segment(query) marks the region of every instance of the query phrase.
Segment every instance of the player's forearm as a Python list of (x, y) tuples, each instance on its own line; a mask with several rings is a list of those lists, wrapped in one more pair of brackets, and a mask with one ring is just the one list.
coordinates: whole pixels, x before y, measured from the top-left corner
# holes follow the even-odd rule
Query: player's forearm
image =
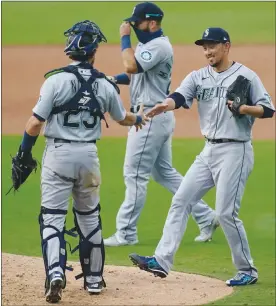
[(40, 133), (42, 127), (44, 123), (44, 122), (39, 121), (36, 117), (32, 116), (31, 116), (26, 125), (25, 131), (31, 136), (38, 136)]
[(250, 115), (254, 117), (261, 118), (271, 118), (274, 116), (275, 110), (272, 109), (266, 106), (260, 105), (252, 106), (244, 105), (244, 110), (241, 111), (245, 113), (244, 114)]
[(168, 108), (167, 106), (166, 111), (171, 111), (175, 109), (176, 108), (176, 104), (174, 100), (171, 98), (166, 98), (164, 102), (162, 102), (168, 105)]
[(120, 125), (125, 126), (131, 126), (135, 125), (137, 121), (137, 117), (141, 117), (133, 113), (129, 112), (127, 112), (124, 120), (118, 122)]
[(122, 51), (122, 55), (123, 63), (126, 73), (133, 74), (138, 72), (138, 69), (134, 54), (134, 50), (131, 48), (129, 48)]
[(130, 35), (123, 35), (121, 38), (121, 46), (123, 63), (125, 70), (128, 73), (137, 73), (138, 71), (138, 69), (134, 53), (134, 51), (131, 47)]
[(261, 105), (252, 106), (246, 105), (242, 105), (239, 110), (240, 114), (250, 115), (251, 116), (258, 118), (266, 118), (273, 117), (274, 111), (269, 109), (268, 109), (265, 111), (264, 107)]
[(30, 152), (36, 141), (40, 132), (44, 122), (39, 121), (35, 116), (31, 116), (26, 125), (25, 131), (23, 137), (21, 145), (21, 148), (22, 152)]

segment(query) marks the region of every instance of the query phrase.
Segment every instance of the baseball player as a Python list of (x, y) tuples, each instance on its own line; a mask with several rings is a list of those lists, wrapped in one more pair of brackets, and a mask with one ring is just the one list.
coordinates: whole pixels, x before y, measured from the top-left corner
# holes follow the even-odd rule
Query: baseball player
[[(172, 202), (163, 231), (163, 235), (156, 249), (153, 257), (147, 257), (134, 254), (130, 254), (130, 258), (138, 267), (161, 277), (166, 277), (173, 264), (173, 259), (181, 241), (187, 225), (189, 207), (197, 203), (212, 187), (216, 186), (216, 213), (231, 250), (233, 262), (238, 271), (236, 276), (226, 281), (227, 286), (239, 286), (257, 283), (258, 273), (252, 259), (246, 234), (242, 221), (238, 217), (242, 197), (248, 177), (253, 168), (254, 160), (251, 139), (251, 132), (255, 118), (269, 118), (273, 117), (275, 110), (270, 97), (257, 74), (240, 63), (230, 60), (228, 56), (231, 45), (228, 33), (220, 28), (209, 28), (204, 31), (202, 38), (194, 43), (203, 47), (203, 52), (208, 62), (208, 66), (192, 72), (184, 79), (179, 87), (161, 104), (154, 107), (147, 115), (150, 117), (167, 112), (179, 107), (190, 108), (194, 98), (198, 101), (198, 107), (201, 131), (206, 141), (204, 149), (197, 157), (184, 177), (180, 186), (173, 198)], [(240, 93), (233, 94), (234, 88), (240, 89)]]
[[(172, 136), (175, 125), (175, 120), (173, 112), (167, 112), (153, 119), (141, 132), (137, 133), (131, 128), (128, 134), (124, 166), (124, 178), (126, 187), (125, 198), (118, 212), (116, 220), (116, 233), (103, 241), (106, 246), (132, 245), (138, 243), (137, 230), (137, 223), (145, 202), (147, 185), (151, 174), (155, 181), (159, 183), (173, 193), (177, 192), (183, 177), (172, 166), (172, 153), (171, 148)], [(168, 97), (171, 80), (171, 74), (173, 62), (173, 50), (168, 38), (164, 36), (161, 27), (161, 23), (164, 13), (157, 5), (149, 2), (143, 2), (134, 7), (132, 16), (126, 19), (120, 29), (123, 64), (127, 73), (120, 74), (115, 76), (116, 83), (130, 85), (131, 111), (135, 113), (139, 110), (139, 105), (143, 103), (147, 111)], [(218, 225), (214, 212), (204, 201), (200, 200), (197, 204), (193, 206), (192, 215), (196, 221), (201, 231), (200, 235), (196, 237), (195, 241), (206, 241), (210, 240), (215, 229)], [(130, 38), (131, 26), (139, 41), (136, 50), (132, 50)]]
[(46, 146), (43, 157), (41, 179), (42, 205), (39, 217), (42, 251), (45, 266), (46, 278), (45, 287), (46, 301), (52, 303), (58, 302), (61, 298), (62, 290), (66, 285), (65, 271), (67, 256), (64, 233), (75, 234), (65, 231), (65, 220), (68, 208), (69, 196), (73, 195), (73, 208), (75, 227), (81, 241), (75, 250), (79, 249), (79, 254), (82, 272), (77, 278), (83, 276), (85, 289), (90, 293), (100, 293), (105, 285), (103, 273), (105, 254), (101, 228), (99, 191), (101, 180), (101, 176), (96, 141), (101, 137), (101, 119), (105, 119), (103, 113), (109, 112), (112, 118), (121, 125), (126, 126), (135, 125), (137, 129), (142, 127), (147, 119), (140, 110), (137, 115), (125, 110), (117, 90), (117, 86), (106, 79), (105, 75), (93, 68), (96, 53), (99, 43), (108, 41), (97, 25), (89, 20), (85, 20), (76, 24), (64, 33), (67, 38), (65, 53), (72, 61), (69, 66), (51, 71), (45, 75), (46, 79), (41, 89), (39, 99), (33, 110), (33, 114), (27, 123), (23, 140), (13, 164), (13, 176), (15, 177), (16, 165), (20, 165), (23, 172), (28, 166), (28, 160), (32, 159), (31, 151), (44, 122), (47, 121), (45, 128)]

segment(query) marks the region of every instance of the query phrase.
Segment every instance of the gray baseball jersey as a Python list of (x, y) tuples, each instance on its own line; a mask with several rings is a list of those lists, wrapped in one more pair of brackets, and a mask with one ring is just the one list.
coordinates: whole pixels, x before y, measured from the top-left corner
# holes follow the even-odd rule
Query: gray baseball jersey
[[(137, 226), (138, 220), (145, 203), (147, 186), (150, 175), (152, 175), (153, 179), (173, 193), (177, 190), (182, 180), (182, 176), (172, 165), (172, 155), (171, 146), (172, 136), (175, 125), (174, 112), (166, 112), (147, 123), (137, 134), (135, 128), (130, 129), (128, 135), (124, 166), (124, 177), (126, 188), (125, 199), (120, 208), (116, 220), (117, 236), (119, 240), (137, 241)], [(161, 102), (167, 97), (171, 80), (171, 73), (173, 61), (173, 49), (167, 37), (158, 37), (145, 44), (139, 43), (136, 49), (135, 54), (136, 59), (142, 67), (144, 71), (141, 73), (131, 75), (130, 92), (132, 105), (143, 103), (147, 113), (156, 103)], [(214, 212), (203, 200), (199, 200), (197, 204), (193, 207), (192, 215), (201, 229), (212, 222), (214, 216)]]
[[(251, 81), (250, 98), (252, 105), (261, 105), (274, 110), (270, 97), (256, 73), (239, 63), (234, 63), (229, 69), (218, 74), (210, 66), (194, 71), (187, 76), (176, 91), (185, 96), (187, 109), (191, 106), (195, 97), (197, 100), (202, 134), (209, 139), (215, 139), (216, 141), (207, 141), (202, 151), (196, 158), (183, 179), (180, 186), (172, 200), (171, 207), (163, 231), (163, 235), (155, 251), (155, 256), (158, 262), (167, 272), (171, 269), (175, 254), (179, 246), (187, 225), (190, 209), (212, 188), (216, 185), (216, 215), (225, 235), (231, 250), (232, 259), (238, 271), (248, 274), (254, 277), (258, 277), (258, 273), (252, 258), (245, 230), (242, 222), (238, 217), (242, 196), (244, 192), (246, 182), (253, 168), (254, 162), (253, 148), (251, 142), (251, 132), (254, 121), (253, 116), (246, 116), (239, 118), (233, 117), (231, 112), (226, 105), (226, 90), (235, 81), (238, 76), (242, 75)], [(223, 137), (227, 142), (219, 142)]]
[[(100, 120), (98, 117), (96, 124), (92, 124), (94, 119), (89, 112), (83, 111), (76, 114), (70, 114), (66, 111), (58, 114), (50, 115), (53, 107), (62, 105), (71, 99), (81, 86), (74, 74), (65, 72), (62, 72), (54, 75), (46, 79), (41, 89), (39, 99), (32, 111), (46, 120), (47, 120), (44, 133), (45, 137), (54, 138), (60, 138), (75, 141), (87, 141), (96, 140), (101, 137), (101, 125)], [(120, 97), (113, 86), (109, 82), (104, 79), (97, 79), (92, 85), (94, 94), (99, 103), (103, 113), (108, 112), (115, 121), (120, 121), (125, 118), (126, 112)], [(90, 70), (78, 68), (78, 72), (87, 80), (91, 74)], [(82, 122), (87, 122), (93, 125), (93, 128), (87, 128), (87, 123), (85, 126)], [(80, 62), (73, 62), (72, 65), (78, 64)]]
[(152, 40), (145, 44), (139, 43), (135, 51), (135, 57), (143, 69), (143, 73), (133, 74), (131, 76), (130, 88), (131, 104), (136, 105), (142, 103), (147, 106), (154, 106), (157, 102), (161, 102), (166, 98), (169, 93), (169, 89), (171, 81), (171, 74), (173, 62), (173, 50), (168, 38), (169, 37), (159, 37)]
[(246, 141), (251, 138), (251, 131), (255, 118), (251, 116), (247, 115), (241, 118), (234, 118), (226, 105), (226, 97), (227, 89), (236, 79), (238, 75), (242, 75), (251, 81), (250, 98), (252, 105), (263, 105), (274, 110), (270, 97), (257, 74), (245, 66), (236, 62), (227, 70), (221, 73), (217, 73), (209, 66), (203, 68), (192, 72), (183, 80), (180, 86), (175, 90), (185, 96), (187, 108), (191, 106), (195, 97), (198, 102), (198, 107), (201, 131), (205, 137), (213, 139), (226, 138)]
[[(75, 218), (75, 222), (84, 237), (90, 236), (89, 241), (93, 246), (89, 256), (94, 260), (84, 259), (90, 267), (92, 275), (86, 276), (86, 282), (98, 282), (102, 280), (102, 272), (104, 252), (101, 247), (102, 235), (99, 220), (99, 205), (100, 197), (99, 190), (101, 182), (101, 176), (96, 144), (86, 142), (99, 139), (101, 135), (101, 124), (99, 118), (93, 123), (94, 117), (90, 116), (90, 112), (66, 111), (56, 114), (51, 114), (53, 108), (69, 102), (76, 94), (82, 85), (73, 73), (62, 72), (51, 76), (43, 83), (39, 100), (32, 111), (46, 120), (45, 134), (47, 142), (43, 157), (41, 179), (42, 206), (48, 210), (61, 210), (67, 213), (69, 202), (69, 198), (72, 194)], [(50, 274), (56, 271), (63, 273), (61, 266), (55, 264), (59, 261), (60, 253), (65, 252), (55, 235), (57, 231), (62, 232), (65, 222), (66, 215), (55, 212), (49, 213), (42, 213), (42, 239), (47, 242), (44, 247)], [(120, 121), (125, 118), (126, 113), (119, 95), (111, 84), (103, 78), (98, 78), (92, 84), (93, 92), (103, 113), (109, 112), (114, 120)], [(88, 80), (91, 75), (91, 70), (77, 68), (84, 79)], [(77, 103), (84, 105), (90, 100), (89, 95), (83, 92), (84, 96)], [(54, 137), (78, 142), (68, 143), (54, 141)], [(79, 63), (73, 61), (74, 65)]]

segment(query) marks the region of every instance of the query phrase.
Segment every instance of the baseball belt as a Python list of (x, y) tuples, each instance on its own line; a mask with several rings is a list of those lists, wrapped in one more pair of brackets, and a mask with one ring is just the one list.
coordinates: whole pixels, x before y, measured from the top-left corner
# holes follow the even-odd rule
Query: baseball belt
[(223, 138), (221, 139), (212, 139), (206, 138), (207, 142), (209, 142), (213, 144), (218, 143), (223, 143), (236, 142), (243, 143), (247, 141), (244, 141), (232, 139)]
[[(135, 113), (137, 113), (138, 112), (140, 108), (140, 104), (132, 106), (131, 105), (130, 112)], [(163, 102), (158, 102), (154, 105), (145, 105), (144, 103), (144, 108), (148, 108), (146, 107), (150, 108), (154, 107), (156, 104), (161, 103)]]
[(55, 138), (54, 141), (54, 143), (96, 143), (96, 140), (86, 141), (74, 141), (65, 139)]

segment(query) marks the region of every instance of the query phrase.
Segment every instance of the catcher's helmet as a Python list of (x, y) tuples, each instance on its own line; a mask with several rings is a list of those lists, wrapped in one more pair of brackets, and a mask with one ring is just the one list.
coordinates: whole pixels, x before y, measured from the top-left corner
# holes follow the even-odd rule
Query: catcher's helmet
[(66, 44), (65, 51), (66, 55), (78, 57), (87, 57), (93, 55), (97, 48), (100, 42), (107, 42), (106, 38), (99, 28), (94, 22), (87, 20), (76, 23), (71, 28), (64, 32), (64, 36), (68, 37)]

